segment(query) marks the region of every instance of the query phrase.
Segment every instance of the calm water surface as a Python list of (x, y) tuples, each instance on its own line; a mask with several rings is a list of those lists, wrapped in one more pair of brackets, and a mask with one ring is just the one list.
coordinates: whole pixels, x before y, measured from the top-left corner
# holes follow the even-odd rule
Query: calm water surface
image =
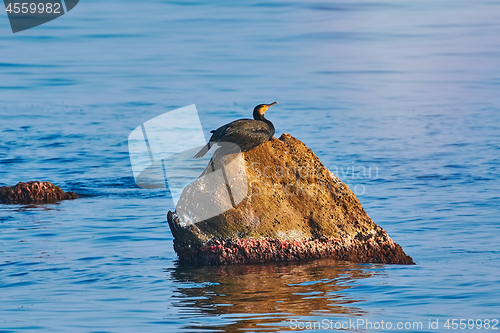
[[(302, 322), (363, 320), (373, 322), (423, 322), (422, 332), (429, 331), (427, 322), (439, 320), (439, 332), (447, 319), (500, 319), (500, 26), (498, 1), (416, 1), (318, 2), (313, 1), (237, 2), (101, 2), (84, 0), (67, 15), (43, 26), (12, 35), (6, 15), (0, 16), (0, 185), (13, 185), (19, 181), (48, 180), (81, 194), (83, 199), (42, 206), (0, 205), (0, 332), (34, 331), (45, 332), (268, 332), (293, 330), (290, 319)], [(206, 132), (237, 117), (248, 117), (254, 105), (276, 100), (280, 103), (268, 113), (279, 133), (288, 132), (305, 142), (327, 166), (354, 189), (369, 215), (416, 260), (417, 266), (351, 264), (327, 259), (302, 263), (189, 268), (177, 263), (165, 214), (173, 205), (165, 191), (139, 189), (134, 182), (128, 157), (127, 137), (136, 126), (163, 113), (195, 102)], [(360, 326), (359, 332), (374, 331)]]

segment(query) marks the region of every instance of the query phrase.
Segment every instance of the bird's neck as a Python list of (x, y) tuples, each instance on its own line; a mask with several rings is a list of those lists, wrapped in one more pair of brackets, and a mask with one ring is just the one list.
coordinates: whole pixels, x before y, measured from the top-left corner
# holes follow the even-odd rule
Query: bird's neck
[(275, 128), (272, 122), (264, 118), (264, 123), (265, 121), (268, 125), (270, 130), (271, 136), (272, 137), (274, 136), (275, 132)]
[(272, 122), (267, 119), (266, 119), (264, 115), (259, 113), (260, 112), (254, 112), (254, 119), (257, 120), (265, 122), (269, 127), (271, 133), (272, 133), (271, 137), (273, 136), (275, 132), (275, 128)]
[(265, 119), (264, 114), (262, 114), (258, 111), (260, 110), (255, 109), (253, 112), (253, 118), (256, 120), (264, 121)]

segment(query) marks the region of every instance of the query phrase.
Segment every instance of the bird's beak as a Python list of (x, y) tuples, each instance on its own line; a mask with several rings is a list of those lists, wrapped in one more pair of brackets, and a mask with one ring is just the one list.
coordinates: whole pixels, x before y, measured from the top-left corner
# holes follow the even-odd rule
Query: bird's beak
[(277, 104), (277, 102), (273, 102), (273, 103), (265, 105), (265, 106), (263, 109), (264, 114), (270, 107)]

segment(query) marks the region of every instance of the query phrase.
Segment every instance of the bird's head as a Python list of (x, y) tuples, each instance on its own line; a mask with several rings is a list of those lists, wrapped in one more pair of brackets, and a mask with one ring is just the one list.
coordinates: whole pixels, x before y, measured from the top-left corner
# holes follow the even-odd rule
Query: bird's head
[(266, 104), (261, 104), (256, 106), (253, 111), (254, 119), (258, 119), (262, 118), (268, 109), (272, 106), (277, 104), (277, 102), (272, 102), (274, 103)]

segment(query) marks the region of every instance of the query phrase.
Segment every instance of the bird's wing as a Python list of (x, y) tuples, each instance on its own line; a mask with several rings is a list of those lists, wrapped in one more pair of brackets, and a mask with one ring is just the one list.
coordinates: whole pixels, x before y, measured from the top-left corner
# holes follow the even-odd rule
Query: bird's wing
[(235, 133), (245, 131), (246, 133), (257, 132), (269, 132), (269, 126), (265, 123), (261, 121), (246, 119), (242, 120), (238, 120), (233, 122), (229, 124), (225, 131), (224, 136), (229, 136)]
[(210, 133), (213, 133), (209, 141), (212, 142), (220, 142), (222, 138), (226, 135), (226, 133), (230, 127), (232, 128), (228, 131), (230, 131), (236, 127), (239, 125), (237, 124), (243, 123), (247, 121), (251, 121), (251, 119), (240, 119), (224, 125), (220, 127), (215, 130), (211, 130)]
[(259, 121), (252, 120), (250, 121), (236, 121), (228, 125), (224, 133), (217, 141), (220, 142), (229, 142), (233, 143), (240, 144), (247, 142), (261, 141), (263, 135), (268, 135), (269, 131), (268, 125), (263, 122)]

